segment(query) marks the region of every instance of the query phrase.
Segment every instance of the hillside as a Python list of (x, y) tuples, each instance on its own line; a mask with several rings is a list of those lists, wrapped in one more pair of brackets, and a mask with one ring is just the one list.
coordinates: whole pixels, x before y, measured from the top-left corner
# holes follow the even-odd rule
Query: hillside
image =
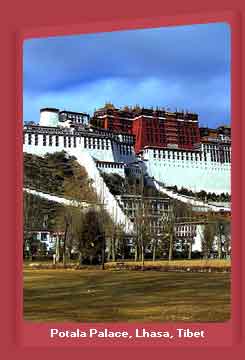
[(127, 194), (132, 195), (139, 195), (159, 197), (166, 197), (166, 195), (165, 195), (160, 192), (154, 187), (146, 183), (148, 182), (144, 180), (143, 185), (139, 179), (131, 177), (128, 177), (124, 178), (118, 174), (114, 173), (109, 174), (104, 172), (100, 172), (106, 184), (110, 190), (111, 193), (115, 196)]
[(64, 152), (58, 152), (53, 154), (47, 154), (43, 157), (24, 153), (24, 188), (33, 189), (44, 192), (78, 200), (82, 200), (90, 202), (95, 202), (97, 199), (96, 195), (91, 186), (91, 181), (88, 177), (85, 168), (79, 165), (74, 157), (69, 156)]
[(59, 152), (52, 154), (48, 154), (43, 157), (28, 154), (24, 154), (24, 181), (23, 188), (24, 232), (23, 255), (30, 257), (40, 255), (40, 250), (43, 254), (43, 243), (38, 242), (36, 236), (37, 232), (42, 231), (59, 234), (60, 242), (60, 254), (65, 251), (67, 256), (71, 257), (71, 249), (75, 249), (79, 256), (79, 261), (95, 257), (101, 253), (102, 240), (104, 236), (108, 237), (115, 232), (115, 226), (107, 212), (101, 208), (95, 192), (92, 187), (92, 181), (88, 177), (86, 170), (76, 161), (75, 157), (68, 156), (65, 152)]

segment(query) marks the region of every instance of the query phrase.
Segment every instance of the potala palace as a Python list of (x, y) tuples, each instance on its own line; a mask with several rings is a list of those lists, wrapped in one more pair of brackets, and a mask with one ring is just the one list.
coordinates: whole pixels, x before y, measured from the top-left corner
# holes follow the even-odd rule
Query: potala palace
[(134, 172), (137, 176), (141, 171), (167, 186), (175, 185), (197, 191), (203, 190), (207, 192), (224, 193), (230, 193), (231, 145), (230, 128), (224, 126), (217, 129), (199, 128), (197, 116), (193, 114), (161, 112), (160, 116), (152, 110), (139, 109), (139, 115), (128, 114), (117, 109), (103, 109), (96, 112), (91, 120), (88, 114), (47, 109), (41, 109), (39, 125), (31, 124), (24, 126), (24, 152), (42, 155), (48, 152), (53, 152), (65, 150), (69, 153), (76, 154), (87, 153), (95, 162), (97, 167), (106, 172), (116, 172), (124, 177), (125, 170)]
[[(39, 124), (30, 122), (24, 124), (23, 150), (24, 152), (42, 156), (47, 153), (52, 153), (64, 150), (70, 155), (75, 156), (80, 164), (85, 167), (89, 177), (93, 179), (96, 192), (101, 196), (111, 217), (117, 222), (124, 224), (126, 232), (133, 232), (133, 224), (127, 213), (120, 204), (121, 200), (112, 195), (100, 173), (116, 173), (123, 177), (128, 175), (141, 178), (155, 186), (157, 190), (168, 196), (189, 204), (194, 208), (204, 211), (223, 212), (230, 212), (230, 204), (221, 204), (207, 203), (172, 191), (170, 187), (184, 188), (197, 192), (202, 190), (206, 192), (219, 194), (226, 193), (230, 194), (231, 150), (231, 132), (229, 126), (221, 126), (216, 129), (205, 128), (199, 127), (197, 114), (182, 112), (172, 112), (162, 109), (148, 109), (137, 107), (119, 109), (108, 103), (106, 106), (94, 112), (93, 117), (85, 113), (61, 110), (54, 108), (44, 108), (40, 110), (40, 117)], [(194, 226), (197, 239), (195, 247), (200, 248), (200, 239), (198, 240), (198, 226)], [(187, 229), (183, 226), (178, 229), (179, 233)]]

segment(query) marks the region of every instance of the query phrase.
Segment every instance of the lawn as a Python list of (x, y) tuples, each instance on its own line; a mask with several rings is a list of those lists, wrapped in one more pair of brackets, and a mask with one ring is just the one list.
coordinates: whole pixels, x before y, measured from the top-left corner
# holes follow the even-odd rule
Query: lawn
[(132, 271), (82, 270), (30, 270), (24, 269), (24, 319), (43, 322), (52, 321), (94, 322), (139, 321), (223, 321), (230, 319), (230, 273), (183, 273), (148, 271), (150, 272)]

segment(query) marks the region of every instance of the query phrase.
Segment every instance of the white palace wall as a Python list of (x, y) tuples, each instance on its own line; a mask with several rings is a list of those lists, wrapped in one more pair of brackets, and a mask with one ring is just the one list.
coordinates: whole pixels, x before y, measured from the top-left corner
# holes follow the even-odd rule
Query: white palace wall
[(95, 159), (106, 162), (129, 163), (135, 160), (135, 156), (133, 146), (122, 143), (118, 143), (112, 139), (106, 139), (91, 137), (72, 135), (46, 135), (46, 138), (44, 142), (44, 135), (42, 134), (24, 133), (24, 140), (23, 151), (26, 152), (42, 156), (48, 153), (52, 153), (62, 151), (66, 151), (68, 152), (73, 149), (78, 149), (86, 152)]
[[(210, 150), (205, 150), (203, 143), (201, 151), (179, 151), (176, 149), (145, 149), (143, 153), (143, 157), (147, 175), (162, 183), (166, 186), (176, 186), (179, 188), (184, 187), (195, 192), (202, 190), (218, 194), (231, 192), (230, 185), (230, 174), (231, 168), (229, 147), (225, 147), (225, 153), (224, 161), (212, 161)], [(48, 153), (52, 153), (65, 150), (70, 154), (74, 151), (79, 154), (82, 153), (88, 153), (96, 162), (97, 168), (107, 173), (116, 173), (124, 177), (124, 168), (123, 164), (137, 163), (138, 160), (135, 155), (132, 143), (126, 139), (96, 136), (96, 133), (91, 133), (75, 134), (71, 132), (63, 133), (58, 129), (56, 133), (47, 134), (38, 132), (24, 132), (24, 140), (23, 151), (42, 156)]]
[[(148, 175), (167, 186), (176, 186), (179, 188), (184, 187), (195, 192), (198, 191), (203, 190), (207, 192), (215, 192), (216, 194), (227, 193), (231, 193), (230, 184), (230, 176), (231, 166), (230, 162), (224, 162), (224, 163), (212, 161), (210, 153), (206, 153), (206, 157), (204, 159), (203, 152), (200, 157), (200, 153), (192, 153), (192, 159), (190, 159), (191, 155), (189, 151), (188, 160), (186, 157), (187, 151), (183, 155), (184, 159), (181, 158), (181, 152), (176, 150), (161, 150), (160, 157), (158, 151), (154, 153), (153, 149), (148, 149), (144, 151), (144, 157)], [(163, 151), (164, 153), (164, 159), (163, 156)]]

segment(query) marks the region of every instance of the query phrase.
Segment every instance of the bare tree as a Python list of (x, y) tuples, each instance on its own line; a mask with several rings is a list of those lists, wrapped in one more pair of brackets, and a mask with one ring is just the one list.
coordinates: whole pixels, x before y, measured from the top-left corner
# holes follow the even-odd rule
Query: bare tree
[(211, 219), (209, 215), (208, 218), (205, 222), (204, 224), (204, 228), (202, 236), (202, 250), (204, 259), (208, 259), (213, 248), (216, 231), (216, 225)]
[(217, 246), (218, 254), (218, 258), (222, 260), (224, 253), (227, 257), (228, 252), (229, 254), (230, 242), (230, 223), (229, 219), (219, 217), (217, 220), (216, 225)]
[(99, 217), (100, 216), (94, 209), (90, 209), (82, 216), (80, 226), (78, 230), (77, 236), (78, 243), (79, 261), (81, 265), (84, 259), (89, 258), (91, 265), (95, 256), (99, 256), (99, 255), (103, 257), (104, 245), (104, 238), (105, 234), (101, 225)]
[(147, 248), (150, 244), (152, 238), (151, 233), (151, 225), (150, 206), (149, 202), (146, 197), (142, 196), (136, 199), (136, 209), (135, 216), (134, 220), (136, 233), (135, 240), (135, 258), (136, 262), (139, 258), (141, 260), (142, 268), (143, 270), (144, 266), (145, 256), (145, 252)]
[(40, 245), (35, 238), (34, 234), (39, 231), (43, 229), (43, 224), (45, 215), (49, 214), (52, 210), (47, 201), (43, 201), (39, 196), (31, 194), (25, 191), (24, 190), (23, 196), (24, 230), (23, 253), (24, 256), (26, 251), (29, 253), (29, 257), (32, 259), (34, 252), (40, 248)]
[(229, 220), (225, 225), (224, 238), (224, 253), (226, 258), (232, 257), (231, 256), (231, 225)]

